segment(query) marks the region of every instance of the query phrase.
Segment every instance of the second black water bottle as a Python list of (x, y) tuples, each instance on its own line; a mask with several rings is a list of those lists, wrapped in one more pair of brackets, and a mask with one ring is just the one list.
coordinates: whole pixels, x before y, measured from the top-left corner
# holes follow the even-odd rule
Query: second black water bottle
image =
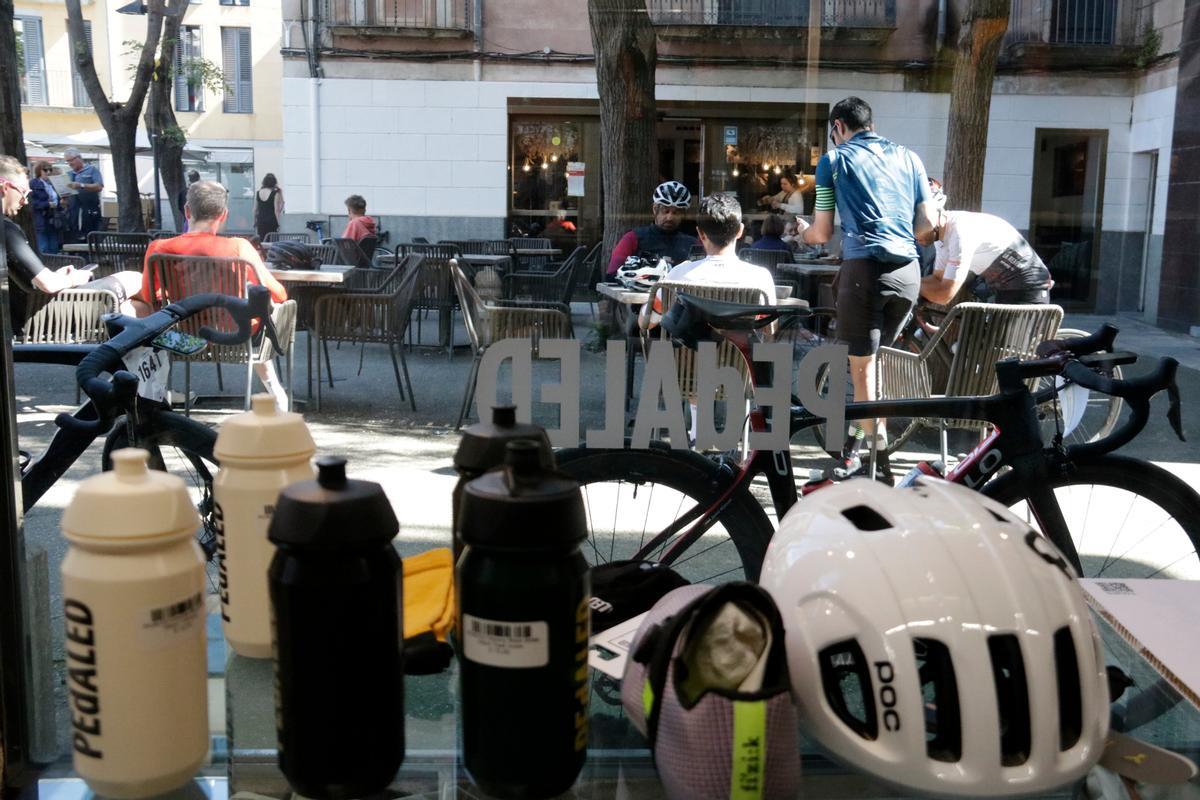
[(547, 798), (567, 790), (577, 777), (586, 756), (588, 733), (589, 676), (588, 672), (589, 602), (588, 568), (579, 546), (586, 537), (585, 511), (578, 483), (543, 468), (537, 441), (509, 442), (505, 466), (467, 483), (460, 512), (461, 537), (466, 547), (457, 566), (463, 762), (473, 781), (489, 794), (503, 798)]
[(280, 766), (292, 787), (305, 797), (333, 800), (362, 797), (387, 788), (402, 763), (404, 752), (403, 673), (401, 629), (402, 594), (400, 560), (392, 544), (399, 524), (379, 484), (347, 479), (344, 459), (319, 458), (317, 480), (295, 483), (282, 491), (268, 532), (277, 549), (269, 570)]

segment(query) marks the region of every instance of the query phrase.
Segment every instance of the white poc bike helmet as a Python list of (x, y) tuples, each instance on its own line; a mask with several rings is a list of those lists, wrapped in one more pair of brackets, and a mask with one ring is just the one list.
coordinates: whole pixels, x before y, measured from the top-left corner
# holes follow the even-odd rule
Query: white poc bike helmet
[(618, 270), (617, 275), (617, 280), (628, 289), (639, 291), (648, 291), (670, 271), (671, 267), (664, 259), (660, 259), (655, 263), (638, 256), (630, 256)]
[(667, 181), (656, 187), (652, 197), (652, 202), (657, 205), (685, 209), (690, 206), (691, 196), (690, 192), (685, 185), (677, 181)]
[(1108, 685), (1098, 635), (1072, 570), (1055, 547), (999, 505), (966, 488), (938, 480), (921, 479), (913, 489), (893, 489), (863, 478), (820, 490), (786, 514), (767, 552), (760, 582), (778, 604), (786, 631), (789, 670), (803, 728), (837, 758), (884, 780), (921, 793), (993, 798), (1042, 792), (1081, 778), (1102, 754), (1109, 723)]

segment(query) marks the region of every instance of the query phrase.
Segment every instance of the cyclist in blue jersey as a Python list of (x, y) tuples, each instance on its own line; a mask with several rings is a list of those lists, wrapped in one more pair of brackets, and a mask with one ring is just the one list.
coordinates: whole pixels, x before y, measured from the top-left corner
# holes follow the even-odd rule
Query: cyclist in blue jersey
[[(837, 334), (849, 347), (851, 377), (856, 401), (876, 400), (875, 381), (876, 354), (881, 344), (890, 344), (899, 333), (919, 295), (920, 273), (915, 237), (931, 230), (934, 213), (925, 168), (918, 155), (875, 133), (870, 106), (858, 97), (849, 97), (837, 103), (830, 112), (830, 138), (834, 147), (820, 158), (816, 172), (816, 198), (812, 225), (798, 221), (803, 242), (818, 246), (833, 237), (834, 209), (838, 214), (843, 235), (842, 260), (837, 282)], [(843, 453), (849, 472), (859, 467), (858, 452), (864, 437), (876, 434), (876, 421), (867, 420), (851, 434)], [(882, 444), (886, 435), (879, 425), (878, 441)]]

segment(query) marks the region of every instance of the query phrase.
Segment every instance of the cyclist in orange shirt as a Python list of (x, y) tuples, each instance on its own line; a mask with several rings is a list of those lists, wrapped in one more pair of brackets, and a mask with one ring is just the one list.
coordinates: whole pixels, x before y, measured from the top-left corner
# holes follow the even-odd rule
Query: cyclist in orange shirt
[[(287, 293), (283, 285), (272, 276), (249, 241), (240, 237), (224, 237), (219, 235), (228, 217), (227, 190), (221, 184), (211, 181), (199, 181), (188, 188), (185, 212), (188, 222), (188, 232), (172, 238), (152, 241), (146, 250), (146, 265), (153, 254), (162, 254), (237, 258), (249, 263), (253, 268), (251, 280), (268, 288), (275, 303), (287, 301)], [(288, 410), (288, 402), (286, 392), (275, 371), (273, 361), (254, 365), (256, 373), (268, 391), (273, 395), (280, 410)], [(141, 298), (153, 306), (159, 305), (160, 298), (153, 297), (149, 268), (143, 268)]]

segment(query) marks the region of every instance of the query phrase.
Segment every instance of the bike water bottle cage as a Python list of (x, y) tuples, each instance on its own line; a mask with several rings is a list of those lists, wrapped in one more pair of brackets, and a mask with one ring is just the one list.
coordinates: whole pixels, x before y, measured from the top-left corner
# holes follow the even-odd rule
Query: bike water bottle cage
[(1073, 569), (1055, 546), (999, 504), (966, 487), (922, 476), (912, 488), (893, 489), (868, 479), (854, 479), (812, 493), (784, 516), (765, 556), (761, 582), (783, 614), (790, 673), (803, 728), (837, 759), (908, 791), (925, 794), (989, 797), (1037, 794), (1082, 778), (1104, 751), (1109, 722), (1109, 684), (1098, 634)]

